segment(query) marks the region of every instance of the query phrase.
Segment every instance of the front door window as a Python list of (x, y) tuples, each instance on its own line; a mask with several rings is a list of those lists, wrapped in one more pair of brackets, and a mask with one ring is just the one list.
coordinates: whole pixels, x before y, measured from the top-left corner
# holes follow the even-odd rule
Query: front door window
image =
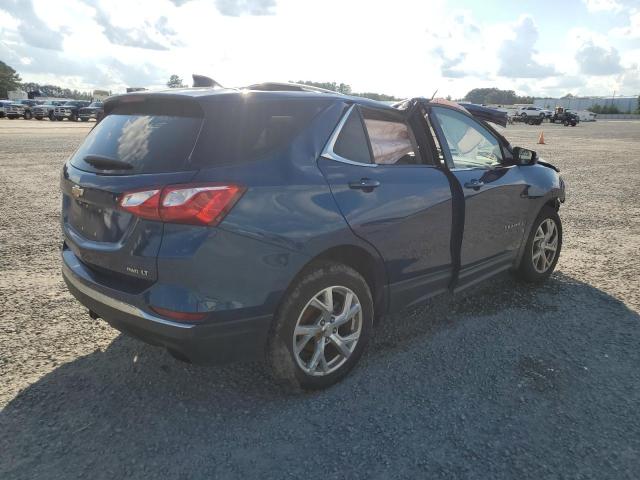
[(436, 116), (441, 126), (452, 157), (454, 169), (491, 168), (501, 165), (503, 158), (501, 149), (498, 140), (479, 124), (475, 121), (462, 113), (449, 109), (433, 107), (433, 112)]

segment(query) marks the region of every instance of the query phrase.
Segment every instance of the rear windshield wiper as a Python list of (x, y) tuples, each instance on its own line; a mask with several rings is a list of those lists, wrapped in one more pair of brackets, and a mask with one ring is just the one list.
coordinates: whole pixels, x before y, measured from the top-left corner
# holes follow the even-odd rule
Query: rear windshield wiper
[(84, 157), (84, 161), (89, 164), (98, 169), (107, 170), (128, 170), (133, 168), (133, 165), (125, 161), (119, 160), (104, 156), (98, 155), (88, 155)]

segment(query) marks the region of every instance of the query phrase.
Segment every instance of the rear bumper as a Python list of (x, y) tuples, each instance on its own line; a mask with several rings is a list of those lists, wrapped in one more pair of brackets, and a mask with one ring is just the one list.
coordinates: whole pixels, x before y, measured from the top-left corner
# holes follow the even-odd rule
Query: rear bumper
[(256, 360), (262, 358), (272, 316), (268, 315), (219, 321), (210, 321), (200, 324), (193, 324), (174, 322), (155, 315), (136, 305), (135, 298), (128, 299), (122, 293), (111, 290), (92, 281), (88, 271), (71, 251), (67, 250), (63, 252), (62, 274), (70, 292), (85, 306), (118, 330), (136, 337), (149, 344), (165, 347), (197, 364), (215, 364), (243, 360)]

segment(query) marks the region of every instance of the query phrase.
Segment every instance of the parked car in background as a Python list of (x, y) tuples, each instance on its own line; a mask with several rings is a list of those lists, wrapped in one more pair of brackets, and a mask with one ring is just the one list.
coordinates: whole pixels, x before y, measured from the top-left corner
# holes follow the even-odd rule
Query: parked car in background
[(13, 120), (21, 117), (26, 120), (30, 120), (33, 116), (32, 111), (33, 106), (37, 105), (37, 101), (28, 99), (26, 100), (19, 100), (12, 103), (5, 107), (5, 113), (6, 117)]
[(66, 118), (71, 121), (77, 121), (79, 117), (78, 115), (81, 108), (86, 107), (91, 103), (89, 101), (75, 100), (70, 100), (59, 106), (55, 107), (54, 112), (54, 116), (56, 120), (61, 121)]
[(180, 89), (119, 95), (105, 101), (104, 116), (64, 166), (61, 177), (63, 245), (61, 251), (63, 276), (71, 293), (89, 309), (89, 314), (154, 345), (163, 346), (177, 358), (202, 363), (265, 358), (276, 380), (305, 389), (325, 388), (344, 377), (355, 366), (373, 332), (374, 319), (425, 303), (431, 296), (448, 291), (457, 292), (510, 268), (524, 281), (543, 282), (554, 270), (562, 246), (562, 227), (558, 211), (565, 196), (564, 183), (555, 167), (537, 159), (536, 152), (511, 145), (487, 120), (506, 126), (506, 114), (489, 108), (417, 98), (391, 105), (292, 84), (258, 84), (242, 89)]
[(538, 107), (530, 106), (524, 106), (526, 107), (521, 107), (516, 110), (515, 115), (522, 117), (540, 117), (545, 118), (548, 112), (549, 116), (551, 115), (551, 111), (546, 111), (546, 112), (542, 109)]
[(103, 102), (98, 101), (92, 103), (86, 107), (79, 109), (78, 115), (81, 120), (85, 122), (91, 119), (98, 121), (101, 117), (103, 113)]
[(578, 117), (581, 122), (589, 122), (596, 121), (597, 117), (596, 113), (585, 110), (582, 110), (574, 112), (570, 110), (570, 112), (575, 113)]
[(45, 118), (49, 118), (49, 120), (54, 120), (54, 110), (56, 106), (58, 106), (65, 102), (57, 101), (50, 102), (34, 106), (32, 110), (33, 117), (38, 120), (41, 120)]
[(6, 114), (5, 108), (14, 103), (13, 101), (9, 100), (0, 100), (0, 118), (4, 118)]

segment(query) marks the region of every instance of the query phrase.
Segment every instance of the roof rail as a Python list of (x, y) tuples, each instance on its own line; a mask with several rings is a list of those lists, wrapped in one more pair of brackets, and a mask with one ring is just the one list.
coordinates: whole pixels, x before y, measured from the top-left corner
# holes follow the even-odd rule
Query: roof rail
[(284, 82), (265, 82), (244, 87), (249, 90), (270, 91), (306, 91), (311, 92), (333, 94), (342, 95), (341, 93), (334, 91), (308, 85)]

